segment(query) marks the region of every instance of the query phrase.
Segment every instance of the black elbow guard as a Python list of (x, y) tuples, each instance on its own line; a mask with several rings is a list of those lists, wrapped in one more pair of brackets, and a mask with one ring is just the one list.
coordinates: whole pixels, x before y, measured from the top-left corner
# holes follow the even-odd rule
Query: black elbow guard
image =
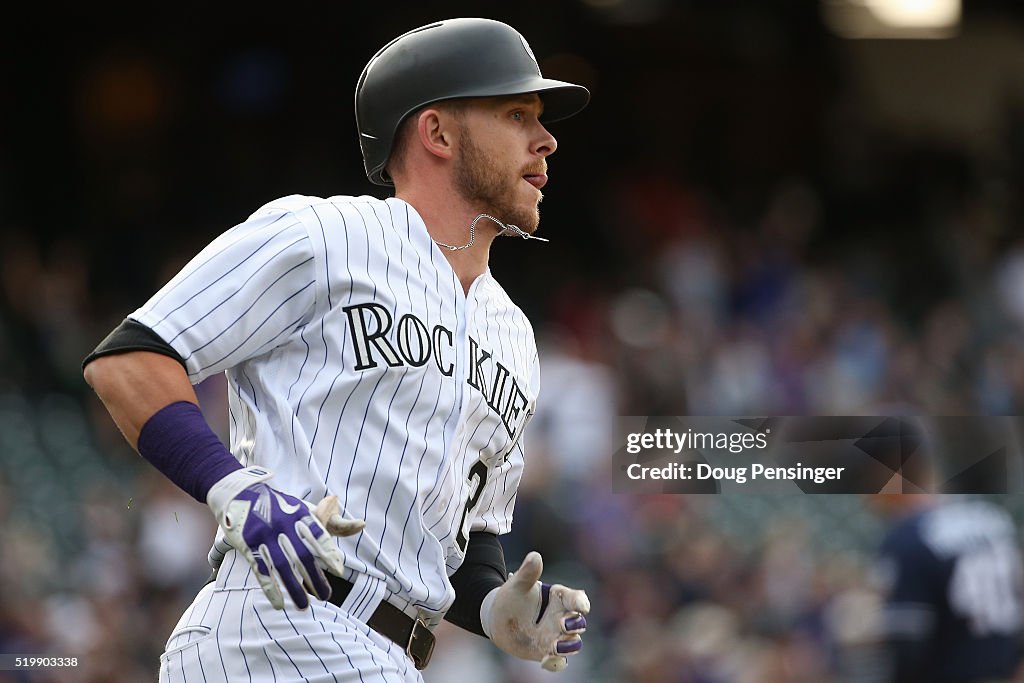
[(505, 563), (502, 547), (496, 535), (488, 532), (472, 532), (469, 536), (465, 559), (459, 569), (449, 578), (456, 594), (455, 601), (445, 616), (446, 620), (473, 633), (486, 637), (481, 624), (480, 613), (481, 604), (490, 591), (504, 584), (508, 574)]
[(147, 351), (161, 354), (172, 358), (185, 367), (185, 362), (173, 348), (148, 327), (136, 321), (130, 319), (126, 319), (113, 330), (83, 361), (83, 368), (95, 359), (103, 356), (136, 351)]

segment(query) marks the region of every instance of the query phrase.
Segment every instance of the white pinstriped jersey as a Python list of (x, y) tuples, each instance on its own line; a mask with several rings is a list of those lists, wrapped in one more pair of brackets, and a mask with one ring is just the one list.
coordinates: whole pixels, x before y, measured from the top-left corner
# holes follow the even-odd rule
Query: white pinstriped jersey
[(386, 582), (388, 595), (435, 613), (447, 610), (455, 596), (447, 578), (462, 562), (468, 530), (507, 533), (523, 465), (522, 432), (534, 409), (539, 386), (538, 360), (532, 326), (488, 271), (466, 292), (414, 209), (402, 200), (336, 196), (326, 199), (293, 195), (270, 203), (216, 239), (131, 317), (151, 328), (183, 357), (193, 384), (217, 372), (227, 371), (230, 411), (230, 449), (244, 465), (259, 464), (276, 472), (272, 485), (313, 502), (336, 493), (347, 515), (367, 520), (364, 532), (338, 541), (348, 569)]

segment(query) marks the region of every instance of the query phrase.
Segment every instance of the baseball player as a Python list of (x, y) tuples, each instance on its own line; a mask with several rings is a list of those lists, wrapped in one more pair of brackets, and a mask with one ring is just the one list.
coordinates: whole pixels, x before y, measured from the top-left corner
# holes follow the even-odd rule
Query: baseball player
[(1024, 572), (1017, 533), (1011, 518), (1003, 509), (984, 501), (923, 494), (881, 494), (870, 497), (873, 508), (886, 517), (889, 527), (880, 548), (874, 577), (884, 601), (882, 636), (885, 680), (892, 683), (997, 682), (1016, 680), (1024, 642)]
[[(539, 387), (538, 357), (531, 325), (488, 271), (488, 251), (498, 234), (532, 237), (554, 140), (544, 123), (577, 114), (589, 100), (585, 87), (544, 78), (525, 38), (502, 22), (469, 18), (436, 22), (404, 34), (383, 47), (364, 68), (354, 93), (358, 131), (368, 179), (396, 190), (391, 198), (289, 196), (269, 203), (216, 239), (108, 336), (85, 361), (85, 376), (137, 452), (184, 490), (210, 507), (220, 527), (209, 556), (216, 577), (200, 591), (171, 634), (160, 662), (160, 681), (420, 681), (433, 649), (433, 629), (443, 618), (494, 641), (505, 652), (560, 670), (581, 647), (590, 603), (583, 591), (541, 583), (542, 559), (535, 551), (509, 576), (498, 537), (509, 531), (524, 459), (522, 434), (536, 406)], [(219, 371), (227, 373), (230, 409), (230, 445), (221, 444), (200, 413), (192, 385)]]

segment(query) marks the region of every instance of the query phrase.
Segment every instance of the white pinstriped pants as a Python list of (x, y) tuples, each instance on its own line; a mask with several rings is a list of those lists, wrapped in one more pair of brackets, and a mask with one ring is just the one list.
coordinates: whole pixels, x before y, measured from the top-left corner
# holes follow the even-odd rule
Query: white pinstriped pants
[(316, 683), (423, 683), (423, 679), (401, 647), (335, 605), (310, 597), (310, 609), (300, 611), (295, 608), (285, 592), (285, 610), (276, 610), (267, 601), (244, 560), (230, 553), (215, 582), (205, 586), (182, 616), (167, 642), (165, 651), (160, 658), (159, 683), (234, 683), (238, 682), (277, 683), (303, 682)]

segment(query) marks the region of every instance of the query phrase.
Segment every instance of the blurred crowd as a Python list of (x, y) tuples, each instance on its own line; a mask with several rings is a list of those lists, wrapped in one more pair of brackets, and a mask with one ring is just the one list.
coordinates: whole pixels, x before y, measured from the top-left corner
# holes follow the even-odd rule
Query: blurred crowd
[[(1013, 415), (1024, 409), (1024, 192), (1024, 110), (1007, 97), (998, 154), (982, 154), (942, 139), (896, 135), (872, 126), (829, 46), (793, 29), (793, 54), (765, 63), (702, 56), (722, 72), (790, 104), (759, 101), (761, 127), (744, 124), (757, 113), (721, 109), (746, 104), (706, 93), (688, 111), (636, 112), (634, 94), (653, 85), (592, 55), (596, 112), (583, 132), (562, 131), (541, 227), (552, 244), (496, 244), (493, 271), (534, 321), (541, 350), (543, 394), (528, 435), (528, 465), (505, 553), (512, 567), (532, 548), (542, 551), (550, 578), (587, 588), (595, 607), (583, 652), (559, 680), (665, 683), (819, 683), (872, 680), (870, 563), (883, 526), (856, 497), (616, 496), (610, 490), (611, 428), (616, 415)], [(74, 197), (84, 214), (59, 224), (45, 206), (0, 226), (0, 652), (78, 655), (75, 672), (0, 673), (0, 681), (153, 681), (165, 637), (208, 573), (205, 557), (215, 526), (207, 510), (167, 483), (133, 453), (81, 378), (81, 361), (100, 339), (210, 239), (274, 196), (292, 193), (365, 193), (357, 153), (322, 150), (280, 101), (309, 86), (273, 49), (233, 51), (201, 95), (214, 101), (208, 137), (177, 150), (191, 121), (172, 105), (188, 103), (166, 70), (167, 54), (146, 54), (133, 45), (86, 63), (70, 80), (73, 120), (66, 132), (82, 173)], [(427, 682), (473, 680), (518, 683), (548, 680), (536, 665), (497, 657), (483, 640), (444, 625)], [(224, 379), (215, 377), (198, 387), (204, 413), (226, 439)], [(8, 205), (19, 187), (9, 166), (2, 192)], [(1010, 498), (997, 501), (1024, 523), (1024, 505)], [(184, 156), (208, 145), (207, 166)], [(255, 150), (273, 129), (272, 149)]]

